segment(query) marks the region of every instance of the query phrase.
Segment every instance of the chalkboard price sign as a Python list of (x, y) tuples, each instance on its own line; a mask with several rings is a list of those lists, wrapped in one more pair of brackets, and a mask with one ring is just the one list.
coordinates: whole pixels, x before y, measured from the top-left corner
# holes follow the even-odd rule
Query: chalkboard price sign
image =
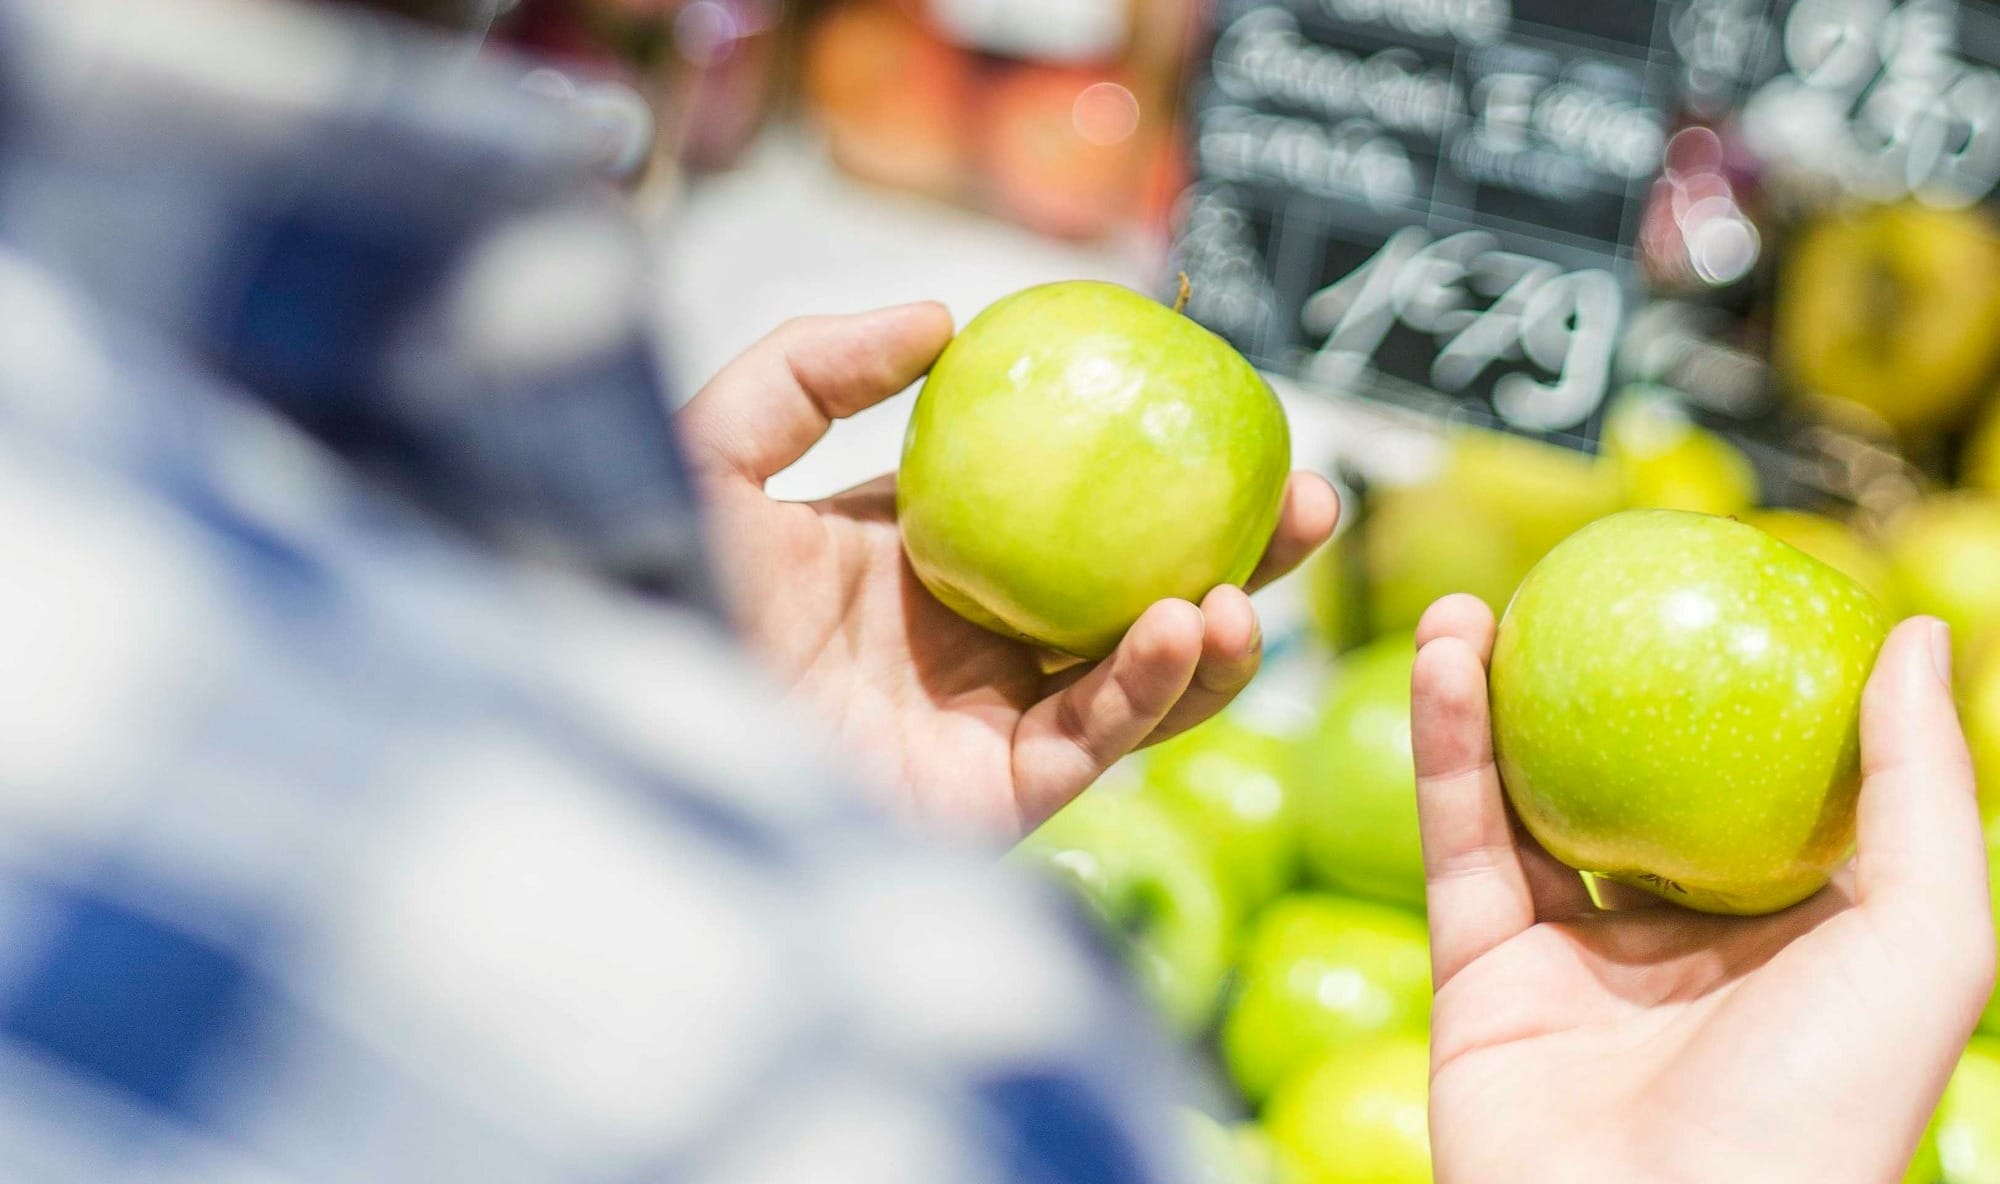
[(1582, 4), (1560, 0), (1238, 0), (1218, 6), (1207, 74), (1196, 94), (1193, 150), (1199, 181), (1187, 197), (1177, 255), (1194, 286), (1189, 311), (1266, 367), (1314, 389), (1411, 404), (1442, 414), (1590, 449), (1606, 397), (1619, 327), (1637, 292), (1632, 245), (1646, 189), (1658, 165), (1678, 76), (1670, 4), (1644, 0)]
[(1815, 177), (1845, 194), (1888, 201), (1914, 194), (1933, 204), (1963, 205), (1992, 199), (2000, 182), (2000, 4), (1975, 0), (1779, 0), (1769, 14), (1770, 59), (1753, 87), (1745, 88), (1741, 118), (1751, 146), (1776, 167)]

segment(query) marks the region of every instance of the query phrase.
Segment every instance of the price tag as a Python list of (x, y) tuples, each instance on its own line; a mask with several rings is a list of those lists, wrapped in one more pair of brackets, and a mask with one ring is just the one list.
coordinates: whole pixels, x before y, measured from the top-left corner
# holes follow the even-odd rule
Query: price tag
[[(1538, 436), (1580, 432), (1604, 402), (1625, 298), (1616, 277), (1600, 267), (1567, 271), (1547, 259), (1504, 249), (1487, 230), (1463, 230), (1437, 238), (1420, 226), (1403, 227), (1355, 266), (1309, 296), (1300, 311), (1301, 325), (1318, 346), (1301, 355), (1300, 375), (1338, 390), (1362, 387), (1375, 367), (1419, 376), (1422, 387), (1452, 401), (1477, 400), (1503, 427)], [(1328, 261), (1351, 259), (1359, 250), (1336, 239)]]
[(1194, 285), (1189, 312), (1227, 337), (1261, 365), (1316, 390), (1397, 402), (1586, 449), (1593, 447), (1621, 324), (1637, 293), (1633, 246), (1647, 185), (1658, 167), (1672, 95), (1681, 87), (1672, 33), (1673, 4), (1654, 0), (1582, 5), (1555, 0), (1237, 0), (1219, 6), (1208, 72), (1197, 94), (1193, 153), (1199, 180), (1186, 199), (1177, 260)]

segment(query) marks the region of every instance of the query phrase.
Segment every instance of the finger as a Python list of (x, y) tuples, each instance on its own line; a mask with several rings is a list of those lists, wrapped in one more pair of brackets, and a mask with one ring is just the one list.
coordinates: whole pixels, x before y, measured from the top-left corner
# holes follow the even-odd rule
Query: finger
[(1435, 982), (1440, 988), (1468, 964), (1537, 923), (1540, 909), (1576, 910), (1589, 907), (1579, 879), (1571, 891), (1539, 902), (1524, 865), (1493, 757), (1483, 655), (1491, 650), (1492, 619), (1481, 604), (1476, 614), (1456, 596), (1434, 606), (1420, 625), (1418, 635), (1426, 639), (1416, 658), (1412, 679), (1412, 731)]
[(905, 389), (925, 373), (952, 336), (952, 318), (941, 304), (924, 302), (846, 316), (807, 317), (788, 321), (722, 369), (676, 417), (697, 470), (737, 476), (758, 486), (805, 454), (826, 432), (834, 420), (850, 416)]
[(1862, 697), (1860, 728), (1862, 783), (1858, 812), (1857, 889), (1863, 908), (1895, 916), (1894, 930), (1919, 945), (1912, 953), (1941, 957), (1969, 978), (1991, 978), (1993, 931), (1987, 885), (1986, 854), (1971, 765), (1950, 690), (1950, 636), (1942, 621), (1921, 617), (1902, 622), (1884, 642)]
[(1318, 475), (1301, 471), (1292, 473), (1288, 479), (1277, 525), (1264, 556), (1245, 585), (1251, 592), (1294, 569), (1331, 536), (1341, 511), (1338, 495), (1326, 480)]
[(1496, 626), (1492, 610), (1476, 596), (1466, 593), (1454, 593), (1441, 598), (1428, 607), (1420, 619), (1415, 634), (1416, 645), (1420, 648), (1441, 637), (1456, 637), (1470, 645), (1474, 650), (1482, 667), (1489, 661), (1496, 630)]
[[(1541, 920), (1558, 919), (1586, 912), (1593, 906), (1590, 889), (1580, 873), (1558, 862), (1522, 827), (1509, 808), (1514, 846)], [(1415, 635), (1419, 647), (1444, 636), (1457, 637), (1473, 647), (1482, 667), (1489, 661), (1496, 631), (1493, 614), (1484, 601), (1470, 594), (1460, 593), (1445, 596), (1433, 604), (1421, 618)]]
[(1223, 585), (1212, 590), (1200, 604), (1205, 627), (1201, 655), (1188, 688), (1146, 740), (1147, 744), (1157, 743), (1192, 728), (1221, 711), (1246, 687), (1261, 666), (1262, 636), (1257, 614), (1246, 592), (1233, 586)]
[(1204, 623), (1200, 609), (1184, 600), (1163, 600), (1152, 605), (1130, 629), (1114, 652), (1068, 686), (1046, 697), (1023, 714), (1014, 733), (1013, 764), (1017, 811), (1025, 829), (1034, 827), (1068, 802), (1152, 732), (1190, 685), (1204, 648)]

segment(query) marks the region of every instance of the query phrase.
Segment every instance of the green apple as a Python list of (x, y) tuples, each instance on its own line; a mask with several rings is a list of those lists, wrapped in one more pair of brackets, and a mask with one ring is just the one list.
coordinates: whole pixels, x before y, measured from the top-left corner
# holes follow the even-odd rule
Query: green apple
[(1891, 577), (1898, 607), (1909, 612), (1938, 616), (1953, 629), (1954, 655), (1962, 665), (2000, 631), (2000, 547), (2000, 498), (1974, 493), (1957, 493), (1930, 499), (1909, 509), (1892, 524), (1889, 545)]
[[(1987, 835), (1991, 903), (1996, 925), (1996, 934), (2000, 934), (2000, 823), (1989, 824)], [(1996, 990), (1985, 1011), (1981, 1023), (1982, 1030), (1996, 1037), (2000, 1037), (2000, 990)]]
[(1675, 400), (1653, 388), (1639, 387), (1623, 392), (1607, 416), (1603, 437), (1604, 456), (1619, 469), (1625, 482), (1626, 499), (1630, 506), (1673, 509), (1721, 515), (1737, 514), (1755, 504), (1760, 493), (1756, 473), (1748, 458), (1727, 440), (1694, 424)]
[(1609, 464), (1573, 451), (1495, 432), (1465, 428), (1448, 436), (1439, 466), (1421, 482), (1374, 485), (1342, 534), (1316, 556), (1308, 577), (1314, 627), (1337, 653), (1378, 636), (1411, 631), (1429, 605), (1444, 595), (1462, 591), (1479, 597), (1497, 612), (1534, 561), (1578, 527), (1624, 506), (1619, 476)]
[(1474, 594), (1496, 609), (1503, 605), (1527, 567), (1503, 525), (1474, 499), (1436, 479), (1419, 484), (1375, 487), (1368, 492), (1340, 535), (1314, 557), (1307, 579), (1312, 624), (1320, 638), (1338, 654), (1384, 634), (1409, 633), (1427, 607), (1439, 597), (1458, 591)]
[(1254, 1123), (1227, 1126), (1202, 1111), (1183, 1106), (1176, 1110), (1186, 1161), (1192, 1173), (1186, 1177), (1190, 1184), (1291, 1184), (1291, 1175), (1282, 1152)]
[(1937, 1122), (1937, 1142), (1946, 1184), (2000, 1184), (2000, 1040), (1977, 1038), (1962, 1058), (1944, 1095)]
[(1761, 914), (1782, 909), (1818, 891), (1852, 846), (1858, 785), (1858, 716), (1861, 691), (1890, 622), (1880, 603), (1849, 577), (1752, 527), (1732, 520), (1671, 510), (1633, 510), (1593, 523), (1557, 547), (1526, 579), (1498, 627), (1489, 680), (1495, 750), (1506, 791), (1527, 828), (1559, 861), (1709, 913)]
[(1200, 1030), (1212, 1015), (1228, 970), (1235, 919), (1207, 848), (1175, 815), (1153, 799), (1104, 785), (1080, 796), (1025, 840), (1014, 856), (1045, 871), (1074, 889), (1111, 932), (1148, 997), (1173, 1027), (1186, 1034)]
[(1295, 800), (1307, 869), (1317, 881), (1357, 894), (1421, 909), (1424, 899), (1424, 879), (1415, 800), (1414, 766), (1410, 744), (1410, 681), (1415, 646), (1408, 633), (1378, 640), (1342, 659), (1315, 727), (1301, 740)]
[(940, 601), (976, 624), (1047, 648), (1090, 659), (1105, 656), (1150, 603), (1169, 597), (1198, 602), (1215, 585), (1244, 583), (1260, 559), (1276, 525), (1290, 462), (1289, 428), (1278, 399), (1258, 373), (1229, 344), (1178, 312), (1115, 284), (1072, 282), (1033, 287), (998, 301), (969, 322), (937, 359), (914, 406), (897, 481), (897, 504), (904, 546), (916, 575)]
[[(1515, 582), (1533, 563), (1564, 538), (1590, 522), (1625, 508), (1621, 476), (1614, 465), (1572, 450), (1508, 434), (1468, 428), (1452, 434), (1442, 482), (1479, 505), (1506, 531), (1516, 554)], [(1491, 603), (1496, 610), (1504, 606), (1504, 599)]]
[(1314, 553), (1304, 568), (1308, 622), (1314, 634), (1333, 653), (1339, 654), (1364, 643), (1371, 638), (1368, 607), (1365, 602), (1366, 586), (1361, 567), (1359, 536), (1351, 527), (1357, 516), (1343, 507), (1341, 529), (1330, 542)]
[(1289, 780), (1293, 773), (1289, 740), (1253, 723), (1239, 706), (1151, 750), (1145, 759), (1141, 792), (1154, 797), (1186, 818), (1192, 831), (1205, 837), (1240, 914), (1246, 914), (1281, 892), (1294, 878), (1298, 856)]
[(1300, 1170), (1301, 1184), (1429, 1184), (1432, 1179), (1427, 1117), (1429, 1064), (1427, 1041), (1419, 1036), (1395, 1036), (1333, 1054), (1286, 1081), (1273, 1096), (1264, 1114), (1264, 1126), (1274, 1140), (1288, 1151)]
[(1435, 482), (1401, 487), (1380, 487), (1367, 494), (1361, 518), (1349, 536), (1360, 549), (1370, 636), (1410, 632), (1432, 601), (1457, 591), (1476, 595), (1498, 611), (1528, 567), (1504, 528), (1478, 501), (1447, 485)]
[(2000, 493), (2000, 393), (1989, 393), (1987, 403), (1981, 412), (1960, 457), (1959, 468), (1961, 482), (1967, 486), (1991, 493)]
[(1779, 277), (1773, 319), (1773, 360), (1797, 390), (1863, 407), (1891, 428), (1918, 437), (1954, 423), (1985, 392), (2000, 354), (2000, 238), (1984, 210), (1937, 208), (1912, 200), (1855, 213), (1826, 216), (1806, 227), (1789, 248)]
[(1975, 781), (1979, 789), (1983, 813), (1990, 832), (2000, 835), (2000, 645), (1988, 643), (1973, 659), (1961, 682), (1959, 710), (1975, 772)]
[(1222, 1052), (1233, 1079), (1248, 1098), (1259, 1101), (1299, 1068), (1385, 1033), (1423, 1034), (1428, 1028), (1431, 986), (1427, 930), (1421, 918), (1394, 908), (1322, 894), (1299, 894), (1279, 899), (1259, 917), (1245, 940), (1236, 992), (1222, 1026)]
[(1935, 1119), (1925, 1131), (1901, 1184), (1946, 1184), (1941, 1152), (1938, 1142), (1939, 1121)]
[(1886, 560), (1877, 548), (1852, 527), (1838, 519), (1806, 511), (1786, 509), (1749, 510), (1739, 516), (1742, 520), (1846, 574), (1887, 605), (1891, 599), (1889, 575)]

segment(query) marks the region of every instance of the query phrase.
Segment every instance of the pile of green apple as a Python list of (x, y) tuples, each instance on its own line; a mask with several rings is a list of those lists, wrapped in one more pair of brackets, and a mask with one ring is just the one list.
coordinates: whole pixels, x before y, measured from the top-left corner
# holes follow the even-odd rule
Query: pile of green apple
[[(1430, 976), (1409, 742), (1409, 679), (1414, 650), (1407, 639), (1390, 639), (1357, 652), (1333, 676), (1321, 717), (1309, 727), (1278, 726), (1254, 703), (1232, 710), (1151, 751), (1069, 806), (1027, 840), (1014, 857), (1071, 886), (1114, 937), (1160, 1017), (1232, 1082), (1240, 1107), (1226, 1120), (1190, 1112), (1184, 1122), (1191, 1153), (1214, 1184), (1320, 1184), (1425, 1182), (1431, 1179), (1426, 1121)], [(1327, 779), (1314, 771), (1348, 769), (1349, 775)]]
[[(1426, 1121), (1430, 981), (1409, 716), (1414, 624), (1437, 597), (1468, 591), (1502, 612), (1491, 677), (1496, 755), (1516, 813), (1547, 849), (1573, 867), (1712, 912), (1768, 913), (1814, 893), (1852, 844), (1859, 689), (1895, 616), (1931, 612), (1954, 627), (1964, 717), (1985, 782), (2000, 782), (2000, 420), (1966, 462), (1967, 490), (1917, 502), (1881, 532), (1799, 510), (1761, 508), (1757, 470), (1732, 443), (1692, 423), (1668, 391), (1635, 386), (1610, 407), (1598, 458), (1477, 431), (1450, 435), (1428, 480), (1369, 489), (1347, 532), (1316, 566), (1311, 594), (1326, 667), (1309, 723), (1261, 710), (1259, 696), (1130, 762), (1030, 835), (1015, 857), (1071, 887), (1112, 937), (1159, 1015), (1234, 1084), (1236, 1112), (1186, 1118), (1187, 1149), (1217, 1184), (1400, 1184), (1431, 1179)], [(1073, 283), (1028, 289), (982, 312), (937, 360), (913, 414), (897, 488), (903, 543), (914, 573), (939, 600), (982, 627), (1079, 659), (1104, 657), (1151, 602), (1245, 582), (1272, 535), (1283, 497), (1291, 443), (1282, 406), (1262, 379), (1229, 345), (1169, 307), (1108, 284)], [(1970, 1050), (1937, 1122), (1938, 1175), (1948, 1184), (2000, 1181), (2000, 1000), (1986, 1016), (1994, 1041)]]
[[(1738, 508), (1738, 520), (1689, 512), (1619, 512), (1630, 499), (1608, 493), (1565, 540), (1560, 506), (1523, 494), (1538, 520), (1517, 520), (1501, 538), (1562, 540), (1496, 597), (1507, 610), (1495, 659), (1496, 734), (1510, 795), (1545, 845), (1573, 864), (1613, 876), (1659, 855), (1617, 844), (1634, 832), (1682, 847), (1671, 874), (1626, 879), (1689, 906), (1727, 912), (1769, 912), (1814, 891), (1847, 851), (1855, 786), (1852, 735), (1858, 693), (1893, 612), (1934, 611), (1953, 621), (1965, 653), (1964, 709), (1982, 769), (2000, 760), (2000, 661), (1982, 631), (2000, 627), (2000, 578), (1981, 584), (1981, 542), (2000, 548), (2000, 514), (1968, 493), (1918, 506), (1884, 545), (1842, 521), (1798, 511)], [(1220, 1184), (1338, 1184), (1429, 1180), (1426, 1107), (1429, 976), (1409, 722), (1413, 641), (1407, 624), (1369, 637), (1334, 632), (1311, 720), (1263, 712), (1258, 697), (1136, 759), (1032, 836), (1017, 856), (1073, 884), (1114, 932), (1164, 1019), (1232, 1084), (1240, 1108), (1225, 1118), (1189, 1114), (1186, 1137), (1207, 1178)], [(1636, 731), (1625, 738), (1659, 759), (1614, 751), (1619, 737), (1547, 737), (1512, 721), (1562, 715), (1551, 703), (1620, 645), (1643, 645), (1662, 662), (1661, 710), (1709, 701), (1687, 689), (1731, 687), (1730, 705), (1770, 692), (1758, 732), (1728, 742), (1740, 768), (1774, 770), (1759, 784), (1803, 829), (1746, 836), (1717, 810), (1666, 809), (1662, 816), (1697, 823), (1677, 834), (1643, 817), (1613, 817), (1603, 834), (1564, 820), (1563, 811), (1610, 778), (1592, 759), (1652, 769), (1654, 785), (1693, 781), (1674, 761), (1698, 751), (1699, 737), (1677, 749)], [(1980, 1042), (1968, 1051), (1911, 1180), (2000, 1184), (2000, 998)], [(1456, 471), (1474, 474), (1495, 455), (1546, 460), (1554, 473), (1619, 463), (1515, 452), (1526, 445), (1483, 440), (1460, 452)], [(1634, 697), (1620, 709), (1643, 715), (1643, 671), (1597, 681)], [(1643, 814), (1653, 787), (1633, 784), (1616, 796)], [(1643, 639), (1619, 622), (1639, 616), (1662, 624)], [(1811, 674), (1818, 698), (1802, 702), (1799, 675)], [(1846, 810), (1841, 826), (1811, 825)], [(1709, 647), (1723, 632), (1738, 645)]]

